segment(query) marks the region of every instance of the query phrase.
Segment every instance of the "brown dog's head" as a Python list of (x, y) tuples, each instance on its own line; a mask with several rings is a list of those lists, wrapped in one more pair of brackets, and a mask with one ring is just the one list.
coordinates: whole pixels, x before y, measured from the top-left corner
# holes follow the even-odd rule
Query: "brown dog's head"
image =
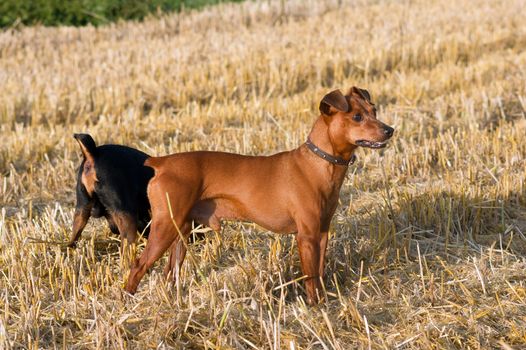
[(353, 86), (345, 96), (340, 90), (335, 90), (329, 93), (321, 100), (319, 108), (325, 121), (328, 126), (330, 138), (335, 147), (341, 150), (347, 149), (353, 146), (359, 146), (373, 148), (382, 148), (386, 146), (386, 142), (393, 135), (394, 129), (380, 121), (376, 117), (376, 109), (367, 90), (361, 89)]

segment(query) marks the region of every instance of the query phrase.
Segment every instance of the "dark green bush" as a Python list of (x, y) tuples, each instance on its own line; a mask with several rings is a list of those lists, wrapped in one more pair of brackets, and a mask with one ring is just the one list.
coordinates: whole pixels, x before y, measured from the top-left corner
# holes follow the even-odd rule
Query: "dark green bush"
[[(88, 24), (99, 25), (115, 21), (119, 19), (134, 19), (141, 20), (149, 13), (180, 11), (183, 7), (189, 9), (202, 7), (209, 4), (217, 4), (226, 0), (107, 0), (0, 0), (0, 27), (7, 27), (19, 22), (28, 25), (40, 24), (48, 26), (65, 25), (81, 26)], [(243, 0), (227, 0), (238, 2)]]

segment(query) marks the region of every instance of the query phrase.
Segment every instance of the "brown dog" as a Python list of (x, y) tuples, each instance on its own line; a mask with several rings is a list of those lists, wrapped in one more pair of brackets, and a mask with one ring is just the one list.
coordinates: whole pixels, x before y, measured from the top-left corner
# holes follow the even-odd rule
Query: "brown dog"
[[(141, 256), (132, 267), (126, 287), (127, 292), (134, 293), (143, 275), (181, 235), (186, 237), (190, 232), (192, 221), (208, 226), (215, 230), (220, 230), (221, 219), (251, 221), (269, 230), (280, 233), (297, 233), (296, 237), (305, 281), (308, 303), (318, 303), (324, 267), (324, 258), (327, 245), (329, 226), (338, 202), (339, 192), (349, 164), (354, 158), (353, 153), (358, 146), (382, 148), (395, 130), (376, 119), (376, 110), (367, 91), (354, 87), (344, 96), (340, 90), (332, 91), (323, 98), (319, 107), (321, 114), (315, 122), (307, 142), (296, 149), (269, 156), (247, 156), (229, 153), (201, 151), (183, 153), (149, 159), (144, 163), (156, 171), (148, 186), (148, 197), (151, 205), (152, 219), (150, 238)], [(172, 246), (171, 267), (182, 264), (185, 254), (184, 246), (180, 242)], [(178, 255), (176, 249), (182, 249)]]

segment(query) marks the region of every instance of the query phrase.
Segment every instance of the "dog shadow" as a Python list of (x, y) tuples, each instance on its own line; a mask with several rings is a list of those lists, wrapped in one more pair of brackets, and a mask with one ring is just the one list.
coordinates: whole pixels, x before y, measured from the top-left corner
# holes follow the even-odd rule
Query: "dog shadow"
[[(342, 221), (333, 223), (333, 236), (328, 249), (325, 276), (329, 289), (336, 288), (336, 282), (342, 285), (349, 285), (356, 282), (365, 272), (388, 274), (391, 266), (401, 266), (401, 261), (414, 263), (424, 258), (428, 260), (440, 260), (453, 264), (459, 264), (470, 256), (478, 256), (489, 248), (500, 249), (516, 256), (526, 256), (526, 192), (512, 192), (500, 197), (494, 197), (479, 195), (474, 196), (450, 191), (439, 190), (425, 192), (413, 195), (396, 195), (397, 202), (390, 202), (387, 194), (383, 203), (367, 210), (365, 214), (356, 216), (351, 213)], [(440, 275), (439, 263), (434, 275)]]
[[(504, 196), (493, 198), (482, 195), (472, 196), (462, 193), (441, 190), (409, 195), (397, 195), (397, 202), (389, 202), (388, 198), (372, 207), (359, 209), (360, 214), (356, 215), (345, 206), (340, 208), (334, 218), (326, 258), (324, 281), (327, 292), (333, 295), (340, 293), (350, 297), (361, 277), (368, 275), (383, 278), (404, 269), (418, 269), (418, 262), (423, 260), (430, 262), (428, 267), (435, 276), (441, 276), (441, 265), (432, 262), (440, 261), (458, 265), (470, 257), (480, 257), (481, 253), (491, 248), (504, 251), (517, 256), (526, 256), (526, 192), (511, 192)], [(283, 280), (290, 281), (302, 276), (294, 240), (289, 238), (279, 238), (284, 246), (283, 253), (278, 260), (294, 262), (292, 267), (281, 269)], [(286, 292), (286, 299), (292, 301), (305, 293), (301, 283), (295, 283), (288, 286)], [(350, 193), (344, 193), (341, 198), (343, 203), (349, 203)], [(279, 298), (282, 291), (280, 289), (273, 291), (274, 298)]]

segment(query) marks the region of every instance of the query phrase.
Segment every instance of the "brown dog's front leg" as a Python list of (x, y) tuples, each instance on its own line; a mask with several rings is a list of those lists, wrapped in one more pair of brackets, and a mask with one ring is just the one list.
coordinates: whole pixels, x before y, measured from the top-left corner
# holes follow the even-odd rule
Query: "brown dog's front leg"
[(319, 302), (319, 295), (322, 291), (320, 281), (320, 260), (321, 256), (320, 233), (315, 230), (309, 230), (305, 229), (299, 231), (296, 237), (298, 245), (299, 252), (303, 274), (307, 276), (305, 280), (305, 284), (307, 295), (307, 300), (308, 304), (315, 304)]
[(328, 240), (328, 230), (326, 230), (321, 232), (320, 248), (319, 269), (319, 275), (323, 280), (324, 273), (325, 261), (325, 257), (327, 248)]

